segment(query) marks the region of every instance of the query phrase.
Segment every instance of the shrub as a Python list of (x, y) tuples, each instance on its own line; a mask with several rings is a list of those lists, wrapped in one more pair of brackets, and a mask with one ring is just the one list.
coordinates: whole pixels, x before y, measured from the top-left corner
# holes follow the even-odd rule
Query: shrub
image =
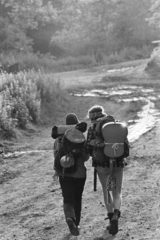
[(119, 63), (125, 61), (130, 61), (134, 60), (141, 59), (149, 58), (150, 55), (152, 50), (151, 46), (144, 45), (142, 48), (128, 47), (124, 48), (121, 50), (111, 54), (109, 56), (105, 57), (105, 62), (109, 63), (107, 64)]
[(44, 69), (47, 71), (55, 72), (58, 71), (67, 71), (85, 67), (89, 65), (93, 65), (95, 63), (95, 59), (92, 56), (88, 55), (75, 57), (69, 56), (59, 59), (57, 59), (53, 56), (49, 54), (43, 54), (45, 55), (38, 53), (36, 54), (28, 52), (28, 53), (24, 54), (12, 52), (7, 54), (5, 53), (0, 54), (0, 61), (2, 65), (11, 65), (18, 61), (19, 65), (19, 70), (25, 70), (25, 71), (33, 69), (38, 71), (40, 69)]
[[(45, 109), (44, 119), (47, 118), (46, 114), (52, 113), (52, 117), (56, 115), (57, 111), (62, 111), (63, 107), (67, 105), (67, 94), (61, 88), (60, 81), (54, 81), (52, 72), (47, 74), (40, 70), (39, 71), (31, 70), (27, 72), (20, 72), (16, 75), (10, 74), (3, 74), (4, 81), (1, 87), (0, 92), (2, 97), (0, 99), (1, 103), (0, 108), (0, 126), (1, 132), (8, 136), (12, 135), (15, 127), (25, 128), (29, 121), (33, 123), (39, 123), (42, 117), (42, 108)], [(46, 103), (48, 104), (46, 109)]]
[(14, 129), (16, 125), (17, 124), (15, 119), (13, 118), (12, 118), (11, 114), (12, 108), (6, 98), (6, 94), (5, 92), (1, 92), (0, 99), (0, 136), (3, 137), (10, 137), (14, 135)]
[(155, 74), (160, 72), (160, 46), (159, 48), (155, 48), (152, 53), (151, 56), (151, 57), (146, 66), (145, 70), (151, 73), (151, 74)]
[[(26, 74), (22, 72), (16, 75), (10, 74), (5, 74), (6, 79), (2, 87), (1, 88), (1, 93), (3, 97), (1, 100), (1, 113), (0, 117), (1, 121), (1, 126), (0, 126), (3, 131), (3, 132), (8, 131), (7, 135), (10, 135), (9, 132), (12, 133), (12, 129), (15, 127), (25, 128), (26, 125), (28, 121), (36, 122), (37, 123), (39, 118), (40, 108), (40, 101), (41, 101), (39, 93), (37, 89), (37, 87), (36, 82), (35, 82), (30, 79), (28, 79), (27, 74)], [(16, 121), (16, 125), (14, 124)]]

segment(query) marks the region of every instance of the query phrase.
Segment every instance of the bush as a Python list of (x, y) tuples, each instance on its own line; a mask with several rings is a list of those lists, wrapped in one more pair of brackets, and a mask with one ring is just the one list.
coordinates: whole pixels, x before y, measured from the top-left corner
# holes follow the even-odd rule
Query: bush
[(30, 121), (37, 123), (39, 118), (40, 108), (40, 96), (38, 91), (37, 88), (36, 82), (32, 81), (28, 79), (27, 74), (21, 72), (16, 75), (10, 74), (6, 74), (4, 75), (6, 79), (3, 84), (1, 88), (1, 100), (0, 123), (0, 127), (2, 131), (2, 132), (7, 133), (4, 135), (10, 136), (14, 132), (14, 128), (16, 127), (25, 128), (26, 124)]
[(38, 54), (40, 53), (34, 54), (29, 52), (24, 55), (19, 53), (12, 52), (7, 54), (5, 53), (0, 55), (0, 60), (1, 64), (5, 66), (7, 65), (11, 65), (18, 61), (19, 65), (19, 70), (22, 71), (26, 70), (25, 71), (33, 69), (38, 71), (43, 69), (46, 71), (56, 72), (59, 71), (66, 71), (78, 69), (82, 68), (86, 68), (86, 66), (92, 65), (95, 63), (95, 59), (91, 56), (89, 55), (74, 57), (70, 56), (64, 57), (66, 58), (57, 59), (53, 56), (49, 54)]
[(113, 53), (107, 57), (106, 56), (105, 61), (109, 64), (118, 63), (126, 61), (130, 61), (134, 60), (141, 59), (149, 58), (150, 55), (152, 50), (151, 46), (144, 45), (142, 48), (128, 47), (124, 48), (120, 51)]
[[(57, 111), (62, 111), (62, 109), (67, 103), (67, 94), (61, 88), (60, 82), (53, 79), (53, 74), (49, 73), (47, 74), (40, 70), (39, 71), (31, 70), (27, 72), (20, 72), (16, 75), (10, 74), (3, 74), (3, 83), (0, 89), (1, 96), (0, 101), (0, 128), (4, 135), (9, 136), (13, 135), (15, 127), (25, 128), (28, 122), (39, 123), (42, 118), (43, 113), (44, 115), (44, 119), (47, 119), (48, 114), (52, 113), (52, 117), (56, 115)], [(47, 102), (47, 108), (45, 107)], [(45, 113), (43, 112), (45, 108)]]
[(29, 52), (25, 54), (21, 53), (13, 52), (13, 51), (9, 53), (1, 53), (0, 56), (0, 61), (2, 65), (11, 65), (17, 62), (18, 62), (20, 71), (27, 71), (33, 69), (37, 71), (44, 69), (46, 72), (50, 72), (69, 71), (88, 67), (89, 66), (96, 66), (98, 62), (98, 64), (105, 64), (119, 63), (125, 61), (148, 58), (150, 55), (152, 50), (151, 46), (144, 45), (144, 46), (138, 49), (139, 48), (131, 47), (127, 47), (119, 51), (118, 50), (114, 52), (107, 56), (105, 55), (103, 51), (95, 55), (94, 54), (88, 55), (79, 55), (78, 57), (68, 56), (65, 57), (60, 59), (56, 58), (50, 54), (44, 54), (36, 53), (36, 54)]
[(155, 48), (152, 53), (151, 56), (151, 57), (146, 66), (145, 70), (152, 74), (156, 74), (160, 72), (160, 46), (159, 48)]
[(1, 92), (0, 99), (0, 136), (3, 137), (10, 137), (14, 135), (14, 129), (16, 125), (17, 124), (15, 119), (11, 117), (11, 113), (12, 109), (9, 103), (9, 101), (7, 101), (5, 92)]

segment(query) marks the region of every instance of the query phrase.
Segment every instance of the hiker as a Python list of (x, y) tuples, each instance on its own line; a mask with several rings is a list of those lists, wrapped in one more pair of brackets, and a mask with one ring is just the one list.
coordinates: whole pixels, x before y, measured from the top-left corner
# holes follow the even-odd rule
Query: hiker
[[(102, 186), (105, 205), (107, 210), (107, 213), (110, 223), (107, 227), (108, 232), (113, 235), (117, 234), (118, 230), (118, 220), (120, 217), (121, 213), (120, 208), (121, 210), (122, 198), (122, 191), (123, 171), (124, 167), (126, 163), (125, 159), (123, 157), (117, 158), (115, 162), (114, 161), (113, 172), (113, 177), (116, 178), (116, 189), (109, 191), (107, 189), (109, 178), (108, 179), (110, 172), (110, 158), (105, 156), (104, 153), (104, 138), (103, 140), (101, 135), (99, 138), (98, 143), (94, 142), (96, 138), (97, 124), (98, 119), (105, 119), (106, 122), (114, 122), (115, 120), (112, 115), (108, 115), (104, 112), (104, 108), (101, 106), (96, 106), (98, 105), (91, 107), (88, 111), (88, 115), (90, 120), (91, 120), (92, 125), (91, 126), (88, 130), (86, 144), (85, 148), (87, 153), (89, 153), (92, 158), (92, 165), (95, 169), (97, 172), (100, 182)], [(127, 143), (127, 138), (126, 141)]]
[[(54, 155), (55, 159), (54, 162), (54, 172), (53, 177), (54, 179), (59, 178), (59, 182), (62, 190), (63, 202), (63, 206), (65, 218), (71, 234), (75, 236), (78, 236), (80, 232), (80, 225), (82, 202), (82, 196), (86, 179), (86, 170), (85, 163), (89, 158), (89, 154), (88, 154), (84, 151), (83, 150), (83, 146), (80, 149), (74, 149), (69, 157), (64, 156), (60, 157), (61, 162), (63, 159), (63, 165), (62, 163), (64, 172), (59, 172), (57, 167), (56, 166), (56, 159), (59, 153), (59, 151), (57, 147), (59, 139), (57, 137), (54, 144)], [(87, 124), (83, 122), (79, 122), (78, 118), (77, 117), (74, 113), (69, 113), (66, 117), (66, 125), (71, 127), (76, 126), (76, 129), (79, 129), (82, 133), (86, 131), (87, 127)], [(70, 171), (68, 170), (74, 168), (74, 166), (69, 167), (67, 168), (68, 161), (64, 161), (70, 159), (68, 160), (73, 159), (73, 157), (76, 166), (76, 170), (68, 172)], [(56, 127), (54, 126), (52, 130), (52, 137), (55, 138), (56, 136), (55, 131)], [(65, 149), (68, 145), (66, 143), (64, 147)], [(84, 145), (85, 142), (85, 138), (83, 134), (84, 139), (84, 143), (82, 144)], [(72, 129), (71, 131), (76, 131)], [(62, 136), (59, 137), (62, 138)]]

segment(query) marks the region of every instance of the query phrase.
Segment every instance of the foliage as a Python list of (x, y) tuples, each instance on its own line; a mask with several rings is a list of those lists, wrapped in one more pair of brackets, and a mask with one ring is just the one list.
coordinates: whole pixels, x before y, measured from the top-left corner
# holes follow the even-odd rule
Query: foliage
[(60, 59), (55, 59), (52, 55), (48, 54), (40, 54), (26, 53), (25, 55), (21, 53), (18, 54), (14, 52), (11, 52), (7, 54), (0, 54), (0, 61), (3, 66), (14, 64), (16, 62), (18, 62), (19, 66), (19, 70), (23, 71), (24, 70), (26, 71), (32, 69), (36, 70), (43, 69), (46, 71), (52, 72), (63, 71), (74, 70), (80, 68), (86, 68), (87, 66), (94, 65), (95, 63), (95, 58), (92, 56), (88, 55), (83, 55), (76, 57), (68, 56), (64, 58)]
[(152, 53), (151, 56), (150, 60), (149, 60), (145, 69), (146, 71), (152, 74), (156, 75), (158, 73), (159, 75), (160, 71), (160, 47), (156, 48), (155, 48)]
[[(156, 19), (156, 23), (158, 23), (159, 15), (159, 0), (152, 1), (153, 5), (151, 4), (151, 0), (106, 0), (93, 0), (89, 1), (75, 0), (45, 0), (47, 1), (39, 0), (32, 1), (30, 0), (23, 1), (19, 0), (0, 0), (0, 51), (5, 53), (13, 50), (17, 52), (26, 53), (31, 52), (33, 48), (37, 53), (38, 49), (41, 53), (49, 52), (58, 57), (66, 57), (70, 55), (76, 57), (80, 55), (94, 55), (95, 59), (99, 55), (109, 55), (116, 51), (126, 47), (140, 47), (151, 44), (151, 41), (160, 36), (159, 32), (151, 25), (148, 25), (147, 19), (151, 19), (151, 10), (153, 13), (152, 21)], [(45, 44), (49, 44), (46, 48)]]
[(152, 0), (151, 3), (152, 1), (152, 5), (150, 11), (151, 9), (152, 15), (149, 19), (150, 24), (152, 24), (159, 28), (160, 28), (160, 0)]
[(8, 13), (14, 24), (20, 27), (20, 29), (24, 29), (25, 30), (29, 28), (36, 29), (40, 23), (43, 23), (44, 24), (51, 21), (51, 18), (53, 21), (56, 17), (56, 11), (54, 10), (52, 5), (51, 2), (47, 2), (47, 4), (44, 4), (42, 0), (33, 0), (35, 1), (26, 0), (22, 2), (21, 0), (4, 0), (4, 5), (11, 8), (11, 11)]
[(14, 134), (15, 128), (27, 128), (27, 123), (31, 122), (32, 123), (36, 124), (46, 120), (50, 112), (52, 117), (56, 115), (57, 111), (61, 111), (61, 109), (68, 104), (66, 94), (61, 88), (59, 81), (53, 79), (53, 74), (47, 74), (41, 70), (37, 71), (31, 70), (27, 72), (20, 72), (16, 75), (10, 74), (1, 74), (0, 77), (2, 77), (2, 83), (0, 89), (0, 135), (6, 137), (13, 136)]
[(4, 134), (8, 136), (13, 134), (13, 132), (15, 127), (25, 128), (26, 125), (28, 121), (37, 122), (39, 118), (40, 112), (40, 103), (41, 101), (39, 93), (35, 82), (30, 80), (24, 73), (20, 73), (16, 75), (8, 74), (3, 74), (3, 77), (7, 79), (6, 80), (4, 84), (2, 85), (1, 90), (1, 100), (0, 123), (0, 128)]
[(0, 99), (0, 136), (3, 137), (7, 137), (12, 136), (14, 132), (13, 130), (16, 125), (15, 121), (14, 120), (13, 118), (12, 120), (11, 113), (11, 107), (6, 97), (6, 96), (5, 92), (1, 92)]
[(143, 45), (144, 44), (150, 43), (152, 41), (150, 39), (154, 38), (154, 36), (152, 28), (149, 28), (148, 23), (146, 20), (150, 15), (150, 11), (149, 10), (151, 5), (150, 4), (150, 0), (140, 0), (142, 1), (136, 0), (132, 1), (124, 0), (123, 3), (119, 4), (119, 7), (117, 16), (114, 27), (113, 28), (113, 33), (114, 41), (118, 48), (123, 48), (128, 46), (132, 46), (139, 47)]
[(105, 62), (103, 63), (111, 64), (118, 63), (126, 61), (130, 61), (140, 59), (145, 59), (150, 57), (152, 51), (152, 47), (150, 46), (144, 45), (143, 47), (138, 49), (139, 48), (133, 47), (126, 47), (120, 50), (121, 51), (116, 51), (108, 56), (104, 56), (103, 61)]
[[(149, 58), (152, 51), (153, 46), (152, 48), (150, 45), (145, 45), (139, 48), (131, 47), (126, 47), (122, 49), (119, 51), (114, 51), (114, 53), (108, 54), (103, 53), (97, 51), (97, 53), (88, 55), (84, 55), (76, 56), (77, 57), (70, 56), (60, 59), (55, 59), (52, 55), (48, 54), (38, 54), (28, 53), (24, 55), (24, 54), (20, 53), (18, 54), (14, 52), (13, 51), (7, 54), (0, 54), (0, 61), (3, 66), (15, 64), (13, 63), (18, 62), (20, 72), (21, 71), (27, 71), (31, 69), (38, 70), (42, 69), (46, 72), (52, 72), (69, 71), (84, 68), (101, 64), (108, 64), (125, 61), (139, 59)], [(3, 82), (7, 79), (3, 77), (2, 78), (3, 74), (1, 77), (1, 82), (3, 78)]]
[(101, 54), (107, 55), (126, 47), (141, 47), (146, 44), (151, 45), (152, 40), (159, 35), (154, 28), (150, 27), (146, 19), (150, 17), (150, 6), (151, 8), (150, 0), (142, 1), (136, 0), (132, 1), (126, 0), (107, 0), (109, 1), (101, 0), (83, 1), (67, 0), (63, 0), (62, 8), (58, 15), (58, 19), (63, 27), (53, 35), (51, 43), (57, 44), (64, 49), (69, 54), (73, 55), (84, 51), (87, 54), (92, 54), (97, 55), (97, 52)]
[(27, 30), (32, 29), (37, 29), (40, 24), (44, 25), (51, 22), (54, 22), (56, 18), (56, 11), (53, 6), (49, 1), (45, 5), (42, 0), (36, 0), (32, 1), (28, 0), (22, 2), (21, 0), (0, 0), (0, 12), (2, 11), (3, 16), (0, 19), (0, 24), (1, 28), (0, 33), (0, 38), (3, 40), (0, 46), (1, 52), (15, 49), (19, 52), (23, 52), (25, 53), (32, 50), (33, 41), (27, 35)]
[(64, 0), (61, 11), (59, 12), (58, 19), (63, 26), (63, 28), (54, 35), (52, 39), (51, 44), (56, 42), (70, 54), (73, 54), (76, 50), (80, 50), (82, 47), (87, 46), (89, 47), (89, 51), (94, 51), (95, 45), (98, 45), (98, 47), (104, 46), (104, 42), (108, 42), (108, 32), (111, 19), (115, 17), (111, 13), (116, 7), (116, 1), (111, 0), (107, 1), (95, 1), (89, 2), (70, 0)]
[(38, 114), (40, 110), (40, 97), (37, 88), (36, 83), (32, 81), (23, 73), (18, 73), (20, 74), (14, 75), (14, 76), (10, 74), (8, 76), (6, 73), (6, 78), (8, 78), (6, 82), (3, 86), (1, 90), (5, 92), (5, 101), (9, 102), (8, 103), (8, 106), (10, 106), (10, 112), (9, 117), (13, 118), (18, 120), (17, 124), (21, 127), (25, 127), (25, 124), (26, 126), (28, 120), (35, 122), (38, 120)]

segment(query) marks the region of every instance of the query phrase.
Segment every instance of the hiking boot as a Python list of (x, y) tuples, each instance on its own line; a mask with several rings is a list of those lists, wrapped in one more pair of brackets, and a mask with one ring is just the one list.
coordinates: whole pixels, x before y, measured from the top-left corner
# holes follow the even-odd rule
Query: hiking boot
[(73, 219), (69, 217), (66, 219), (66, 221), (68, 226), (71, 234), (75, 236), (78, 236), (79, 234), (78, 226), (77, 228), (76, 226)]
[(108, 230), (108, 232), (111, 226), (111, 221), (114, 214), (112, 213), (108, 213), (109, 225), (105, 228)]
[(109, 233), (113, 235), (117, 234), (118, 232), (118, 220), (120, 216), (120, 212), (117, 208), (116, 210), (115, 208), (113, 216), (111, 220), (111, 224), (109, 229)]

